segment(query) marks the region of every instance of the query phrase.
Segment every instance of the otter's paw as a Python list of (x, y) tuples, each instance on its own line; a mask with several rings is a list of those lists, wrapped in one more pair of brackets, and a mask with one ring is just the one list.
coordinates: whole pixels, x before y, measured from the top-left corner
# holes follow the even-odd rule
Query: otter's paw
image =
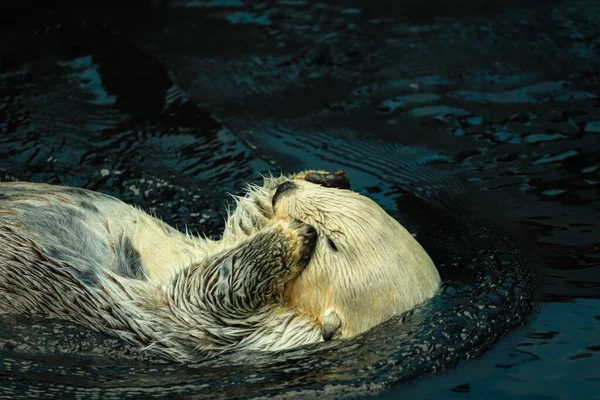
[(296, 219), (287, 218), (279, 224), (279, 229), (281, 233), (286, 239), (291, 250), (289, 259), (287, 260), (291, 270), (298, 273), (308, 265), (316, 246), (318, 235), (316, 229), (312, 226)]
[(334, 173), (332, 173), (325, 171), (313, 171), (306, 171), (296, 175), (292, 178), (296, 179), (305, 180), (312, 183), (318, 184), (325, 187), (329, 187), (343, 189), (350, 189), (350, 184), (348, 179), (346, 176), (344, 171), (340, 170)]

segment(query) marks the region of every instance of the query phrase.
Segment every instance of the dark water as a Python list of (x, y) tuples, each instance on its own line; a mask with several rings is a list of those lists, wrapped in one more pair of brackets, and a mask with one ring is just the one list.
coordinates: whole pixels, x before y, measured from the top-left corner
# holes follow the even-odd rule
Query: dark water
[(422, 308), (349, 341), (273, 355), (230, 356), (185, 367), (156, 360), (123, 343), (62, 322), (4, 318), (0, 323), (0, 396), (118, 398), (138, 396), (241, 397), (337, 397), (378, 395), (383, 398), (561, 398), (596, 399), (600, 397), (600, 139), (600, 3), (589, 1), (355, 1), (316, 3), (294, 0), (251, 2), (232, 0), (61, 2), (30, 1), (0, 3), (0, 180), (16, 179), (84, 187), (111, 194), (153, 212), (171, 224), (219, 237), (228, 192), (239, 193), (246, 182), (260, 182), (259, 173), (267, 170), (290, 172), (310, 168), (346, 170), (354, 188), (374, 198), (416, 235), (439, 267), (445, 283), (442, 293)]

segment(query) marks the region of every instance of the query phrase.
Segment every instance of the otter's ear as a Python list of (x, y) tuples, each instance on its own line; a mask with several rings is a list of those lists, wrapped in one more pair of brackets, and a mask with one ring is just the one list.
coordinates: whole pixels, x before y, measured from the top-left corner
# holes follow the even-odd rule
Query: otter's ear
[(322, 336), (325, 341), (331, 340), (340, 330), (342, 322), (338, 315), (335, 311), (332, 310), (327, 313), (323, 319), (322, 324)]

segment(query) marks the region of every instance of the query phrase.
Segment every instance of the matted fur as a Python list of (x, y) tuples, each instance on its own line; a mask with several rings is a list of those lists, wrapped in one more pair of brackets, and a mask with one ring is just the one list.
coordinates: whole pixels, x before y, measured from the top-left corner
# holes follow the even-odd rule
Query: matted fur
[[(263, 186), (249, 186), (245, 197), (235, 197), (235, 211), (229, 214), (222, 240), (215, 241), (184, 234), (143, 212), (112, 197), (87, 190), (30, 183), (0, 183), (0, 311), (67, 319), (95, 330), (115, 335), (177, 361), (186, 362), (227, 350), (279, 350), (338, 337), (351, 337), (415, 306), (433, 295), (439, 286), (439, 275), (431, 259), (411, 235), (373, 201), (352, 191), (325, 187), (304, 181), (304, 173), (291, 177), (265, 178)], [(295, 184), (273, 203), (274, 190), (286, 180)], [(308, 223), (317, 230), (317, 240)]]

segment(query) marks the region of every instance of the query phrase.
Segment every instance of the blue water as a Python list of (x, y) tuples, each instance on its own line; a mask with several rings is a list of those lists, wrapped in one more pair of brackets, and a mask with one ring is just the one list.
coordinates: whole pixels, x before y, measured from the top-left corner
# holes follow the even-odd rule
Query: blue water
[(24, 180), (84, 187), (110, 194), (156, 214), (171, 225), (219, 237), (229, 193), (241, 193), (246, 182), (260, 182), (260, 173), (309, 169), (345, 170), (354, 188), (371, 197), (415, 234), (439, 267), (445, 287), (430, 303), (352, 340), (273, 355), (237, 355), (183, 367), (150, 357), (129, 345), (64, 322), (5, 317), (0, 322), (0, 395), (21, 397), (254, 397), (278, 395), (282, 397), (483, 398), (593, 399), (600, 397), (600, 175), (600, 67), (600, 4), (582, 0), (478, 2), (474, 1), (269, 1), (261, 2), (205, 0), (49, 3), (33, 0), (0, 4), (0, 96), (0, 180)]

